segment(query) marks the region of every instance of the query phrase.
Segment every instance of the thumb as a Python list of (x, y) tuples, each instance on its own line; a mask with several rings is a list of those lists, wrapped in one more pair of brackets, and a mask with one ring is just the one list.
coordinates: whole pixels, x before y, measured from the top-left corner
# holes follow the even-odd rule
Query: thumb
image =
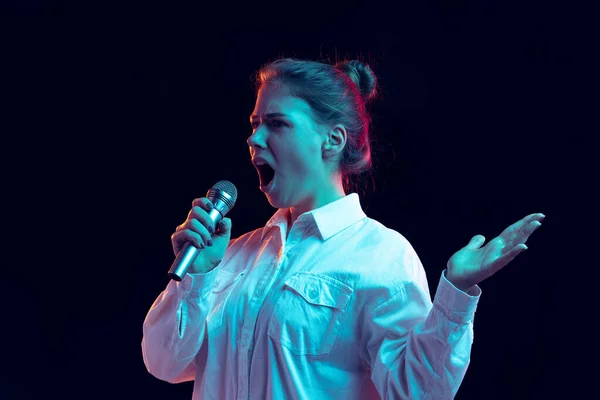
[(216, 233), (218, 235), (223, 236), (229, 233), (231, 229), (232, 226), (232, 222), (230, 218), (225, 217), (220, 221), (219, 222), (217, 226), (218, 230)]
[(475, 250), (482, 246), (485, 241), (485, 237), (482, 235), (475, 235), (470, 241), (466, 247), (470, 249)]

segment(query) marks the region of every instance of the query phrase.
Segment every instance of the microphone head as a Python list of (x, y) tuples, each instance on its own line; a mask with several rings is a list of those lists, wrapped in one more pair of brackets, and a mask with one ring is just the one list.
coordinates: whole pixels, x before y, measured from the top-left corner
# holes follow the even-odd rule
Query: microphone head
[(220, 204), (224, 205), (219, 210), (223, 216), (234, 207), (235, 203), (236, 203), (238, 194), (237, 189), (234, 184), (226, 180), (223, 180), (216, 183), (208, 192), (206, 196), (214, 205)]

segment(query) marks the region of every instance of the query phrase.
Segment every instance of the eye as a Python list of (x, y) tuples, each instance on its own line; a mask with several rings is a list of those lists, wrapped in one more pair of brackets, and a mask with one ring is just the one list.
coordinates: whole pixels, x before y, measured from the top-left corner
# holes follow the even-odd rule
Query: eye
[[(286, 126), (286, 125), (283, 121), (272, 119), (273, 120), (269, 120), (268, 123), (270, 127), (276, 129)], [(250, 124), (253, 130), (256, 130), (260, 124), (259, 123), (258, 121), (254, 121), (250, 123)]]
[(270, 125), (276, 128), (279, 128), (285, 126), (285, 125), (282, 121), (278, 120), (271, 120), (270, 123)]

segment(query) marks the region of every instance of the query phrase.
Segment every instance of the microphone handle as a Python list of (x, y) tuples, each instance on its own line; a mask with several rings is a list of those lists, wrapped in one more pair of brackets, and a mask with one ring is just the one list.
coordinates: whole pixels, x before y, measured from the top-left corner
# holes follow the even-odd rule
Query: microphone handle
[[(187, 272), (187, 271), (193, 263), (201, 250), (196, 247), (190, 242), (186, 242), (178, 254), (171, 267), (168, 273), (169, 278), (176, 281), (181, 281)], [(214, 229), (218, 223), (223, 217), (219, 211), (214, 207), (208, 214), (213, 227)]]

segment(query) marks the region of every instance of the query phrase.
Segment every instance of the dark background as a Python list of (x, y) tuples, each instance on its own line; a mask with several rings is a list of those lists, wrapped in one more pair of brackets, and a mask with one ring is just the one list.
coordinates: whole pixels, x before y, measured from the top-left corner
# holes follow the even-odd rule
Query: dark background
[(185, 218), (194, 198), (204, 196), (211, 185), (224, 178), (238, 186), (239, 201), (231, 213), (234, 237), (264, 225), (274, 211), (261, 193), (245, 140), (250, 132), (248, 117), (255, 104), (250, 78), (260, 65), (281, 56), (315, 59), (357, 58), (369, 62), (379, 78), (383, 96), (372, 107), (378, 154), (374, 188), (360, 194), (367, 215), (402, 233), (413, 244), (426, 269), (433, 295), (446, 260), (478, 233), (491, 240), (507, 226), (530, 213), (543, 212), (548, 218), (527, 243), (530, 249), (485, 283), (476, 316), (471, 365), (456, 399), (531, 399), (570, 398), (591, 384), (579, 356), (594, 362), (592, 345), (583, 352), (577, 346), (595, 339), (590, 316), (582, 311), (595, 263), (578, 259), (586, 231), (568, 227), (575, 220), (589, 229), (592, 210), (582, 206), (594, 188), (592, 127), (582, 124), (582, 116), (594, 109), (585, 97), (590, 89), (586, 75), (595, 51), (584, 44), (592, 31), (585, 10), (553, 8), (550, 3), (439, 1), (413, 2), (407, 5), (370, 2), (311, 3), (187, 4), (144, 2), (51, 2), (39, 1), (2, 3), (3, 96), (3, 166), (5, 186), (4, 228), (12, 240), (5, 250), (3, 347), (0, 380), (0, 399), (77, 398), (191, 399), (192, 383), (170, 385), (147, 374), (141, 355), (142, 322), (149, 307), (168, 282), (166, 273), (173, 259), (169, 235)]

